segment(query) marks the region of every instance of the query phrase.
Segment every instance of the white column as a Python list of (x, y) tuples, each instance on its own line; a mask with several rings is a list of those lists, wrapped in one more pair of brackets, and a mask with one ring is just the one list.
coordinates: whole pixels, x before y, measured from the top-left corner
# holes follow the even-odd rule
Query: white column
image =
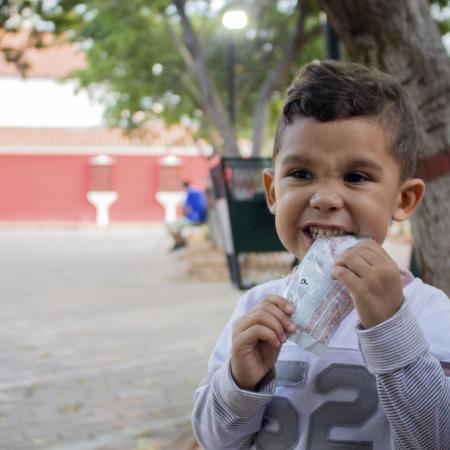
[(109, 209), (112, 204), (116, 201), (118, 197), (118, 193), (113, 191), (89, 191), (87, 194), (87, 198), (90, 203), (96, 208), (96, 222), (98, 226), (103, 227), (107, 226), (109, 223)]
[(185, 197), (185, 193), (181, 191), (177, 192), (177, 191), (172, 192), (164, 191), (156, 192), (156, 198), (159, 203), (163, 206), (165, 211), (165, 215), (164, 219), (166, 223), (172, 222), (176, 219), (177, 215), (177, 207), (183, 202)]

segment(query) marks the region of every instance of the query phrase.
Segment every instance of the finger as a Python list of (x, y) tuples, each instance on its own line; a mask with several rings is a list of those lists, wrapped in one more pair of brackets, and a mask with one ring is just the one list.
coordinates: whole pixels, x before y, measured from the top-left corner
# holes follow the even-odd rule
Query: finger
[(400, 272), (400, 268), (399, 268), (397, 263), (385, 249), (375, 242), (371, 241), (368, 246), (364, 249), (364, 253), (360, 253), (365, 259), (369, 261), (372, 266), (388, 270), (394, 270)]
[(376, 248), (373, 247), (369, 249), (372, 253), (372, 254), (377, 256), (379, 259), (377, 264), (379, 265), (386, 264), (390, 264), (394, 266), (398, 267), (397, 263), (395, 261), (392, 257), (383, 247)]
[(256, 325), (261, 325), (274, 331), (277, 335), (280, 340), (284, 342), (286, 339), (284, 328), (282, 322), (279, 321), (276, 316), (273, 315), (265, 309), (261, 307), (257, 307), (248, 314), (240, 319), (236, 324), (234, 335), (238, 335), (243, 333), (250, 328)]
[(368, 265), (373, 267), (380, 264), (383, 260), (378, 253), (374, 252), (372, 249), (368, 248), (363, 248), (359, 253), (360, 257), (364, 259), (367, 263)]
[(384, 260), (388, 257), (391, 261), (392, 260), (391, 256), (389, 254), (382, 246), (372, 239), (368, 241), (367, 240), (367, 244), (366, 248), (368, 252), (371, 252), (374, 256), (376, 255), (379, 259), (380, 257), (380, 261)]
[(259, 341), (267, 342), (275, 348), (279, 348), (282, 343), (275, 332), (273, 330), (262, 325), (257, 324), (250, 327), (243, 332), (236, 338), (235, 342), (237, 346), (252, 346)]
[(276, 295), (271, 294), (266, 297), (262, 302), (266, 301), (271, 303), (277, 306), (283, 310), (286, 314), (291, 315), (294, 311), (295, 308), (293, 306), (286, 298)]
[[(288, 314), (278, 306), (270, 302), (265, 302), (262, 306), (263, 308), (279, 320), (283, 327), (285, 332), (294, 332), (297, 330), (297, 326), (295, 324), (290, 318), (290, 314)], [(289, 306), (293, 306), (290, 304), (289, 302)]]
[[(290, 332), (296, 331), (297, 327), (289, 318), (295, 308), (290, 304), (288, 300), (280, 296), (274, 295), (269, 295), (251, 311), (247, 315), (240, 318), (235, 324), (233, 332), (233, 335), (241, 333), (254, 324), (259, 322), (276, 329), (277, 332), (281, 339), (285, 338), (284, 333), (285, 329)], [(269, 323), (261, 311), (265, 311), (273, 316), (280, 322), (281, 332), (278, 325), (273, 322)]]
[(340, 267), (344, 267), (351, 271), (360, 278), (365, 278), (372, 269), (372, 267), (361, 255), (357, 253), (352, 253), (354, 254), (348, 255), (340, 260), (336, 265), (336, 266)]
[[(368, 240), (357, 244), (349, 249), (336, 261), (336, 265), (345, 265), (348, 260), (356, 255), (358, 255), (364, 259), (369, 265), (374, 266), (381, 263), (385, 257), (378, 250), (378, 248), (381, 248), (376, 242), (372, 240)], [(382, 248), (380, 251), (384, 251)]]
[(360, 292), (362, 284), (362, 279), (352, 271), (346, 267), (342, 266), (336, 266), (332, 269), (331, 273), (331, 277), (343, 283), (346, 288), (352, 293), (356, 293)]

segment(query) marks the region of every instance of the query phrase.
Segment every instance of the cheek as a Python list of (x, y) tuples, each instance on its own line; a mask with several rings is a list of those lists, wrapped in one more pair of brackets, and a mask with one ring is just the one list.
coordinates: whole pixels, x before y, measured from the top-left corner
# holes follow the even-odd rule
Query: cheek
[(277, 232), (281, 240), (285, 239), (288, 234), (289, 227), (286, 215), (284, 214), (280, 214), (279, 210), (279, 208), (275, 217), (275, 223)]
[(292, 218), (286, 212), (286, 210), (282, 210), (278, 209), (275, 219), (276, 230), (279, 238), (285, 248), (292, 252), (294, 245), (295, 247), (296, 235), (296, 229), (293, 222)]
[(377, 243), (382, 244), (386, 237), (389, 226), (391, 222), (391, 216), (389, 213), (389, 208), (382, 208), (378, 203), (377, 208), (375, 204), (370, 208), (365, 209), (365, 214), (362, 215), (364, 222), (360, 224), (361, 226), (361, 233), (364, 234), (370, 235)]
[(279, 224), (279, 226), (284, 228), (284, 232), (291, 228), (295, 228), (299, 220), (301, 213), (301, 208), (299, 200), (295, 195), (289, 193), (282, 196), (278, 197), (277, 208), (276, 220)]

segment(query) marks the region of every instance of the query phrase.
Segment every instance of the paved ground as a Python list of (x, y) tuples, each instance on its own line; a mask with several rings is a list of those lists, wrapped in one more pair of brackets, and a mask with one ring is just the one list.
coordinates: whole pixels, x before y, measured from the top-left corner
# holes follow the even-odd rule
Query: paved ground
[(201, 378), (212, 346), (240, 294), (227, 283), (203, 283), (183, 281), (177, 275), (178, 259), (165, 251), (170, 244), (162, 228), (154, 226), (145, 228), (114, 228), (102, 232), (94, 229), (50, 230), (0, 230), (0, 450), (44, 449), (49, 450), (137, 450), (162, 449), (189, 421), (193, 391)]

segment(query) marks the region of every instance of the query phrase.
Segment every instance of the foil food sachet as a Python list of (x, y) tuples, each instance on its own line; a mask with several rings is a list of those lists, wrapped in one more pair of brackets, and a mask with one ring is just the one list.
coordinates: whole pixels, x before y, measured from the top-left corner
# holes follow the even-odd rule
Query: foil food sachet
[(290, 319), (299, 327), (297, 331), (288, 335), (289, 339), (304, 349), (322, 357), (327, 348), (328, 343), (342, 321), (352, 310), (354, 306), (350, 293), (341, 282), (332, 279), (330, 273), (336, 262), (345, 251), (368, 237), (345, 235), (332, 237), (321, 237), (317, 238), (298, 266), (293, 270), (286, 289), (285, 296), (295, 309)]

